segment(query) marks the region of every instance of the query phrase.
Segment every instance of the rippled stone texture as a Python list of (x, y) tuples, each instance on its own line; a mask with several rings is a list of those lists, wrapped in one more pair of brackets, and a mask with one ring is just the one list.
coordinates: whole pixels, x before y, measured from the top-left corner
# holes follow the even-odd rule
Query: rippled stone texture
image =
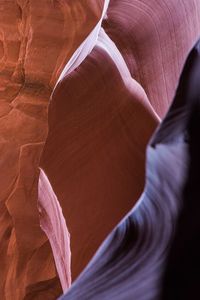
[(108, 299), (126, 300), (133, 299), (155, 300), (167, 299), (199, 299), (199, 268), (200, 264), (199, 253), (200, 246), (199, 241), (199, 232), (200, 226), (199, 215), (199, 147), (200, 119), (200, 39), (189, 55), (182, 74), (174, 101), (166, 117), (151, 140), (147, 150), (146, 185), (143, 193), (137, 204), (110, 234), (89, 264), (72, 286), (66, 295), (60, 298), (64, 300), (81, 299), (85, 300), (93, 299), (97, 300)]
[(200, 34), (200, 0), (150, 0), (111, 0), (103, 26), (110, 37), (116, 44), (119, 50), (123, 56), (132, 75), (143, 87), (149, 99), (159, 116), (163, 117), (167, 111), (170, 104), (174, 96), (180, 74), (185, 60), (191, 48), (196, 42)]
[[(96, 24), (101, 15), (103, 1), (88, 1), (84, 3), (80, 1), (57, 1), (45, 0), (41, 1), (33, 0), (1, 0), (0, 7), (0, 143), (1, 166), (0, 195), (1, 202), (0, 207), (1, 212), (0, 221), (0, 298), (8, 300), (13, 299), (55, 299), (62, 291), (54, 264), (54, 260), (48, 239), (40, 227), (37, 203), (38, 199), (38, 180), (39, 172), (38, 168), (41, 152), (47, 132), (47, 105), (53, 88), (64, 66), (76, 49)], [(45, 206), (45, 196), (42, 200), (41, 206)]]

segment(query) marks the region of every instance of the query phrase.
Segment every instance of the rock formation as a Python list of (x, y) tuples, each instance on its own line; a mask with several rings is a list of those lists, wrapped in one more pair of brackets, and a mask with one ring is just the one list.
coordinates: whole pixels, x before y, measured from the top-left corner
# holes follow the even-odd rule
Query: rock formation
[(110, 0), (110, 4), (108, 9), (106, 18), (103, 25), (110, 37), (116, 44), (124, 58), (132, 76), (136, 80), (142, 85), (152, 105), (160, 117), (164, 117), (174, 96), (180, 74), (186, 57), (200, 35), (200, 0), (163, 0), (159, 1), (155, 0), (132, 0), (128, 1), (124, 0)]
[(200, 131), (200, 39), (188, 58), (182, 74), (174, 101), (166, 117), (151, 140), (147, 150), (146, 184), (143, 194), (135, 206), (111, 233), (101, 246), (94, 257), (69, 290), (66, 295), (59, 299), (66, 300), (81, 299), (85, 300), (93, 299), (97, 300), (108, 299), (127, 300), (131, 299), (146, 300), (199, 299), (199, 272), (200, 260), (199, 256), (200, 244), (199, 236), (200, 230), (200, 223), (198, 214), (199, 202), (199, 143), (198, 139)]
[(46, 0), (42, 1), (30, 0), (2, 0), (0, 4), (0, 110), (1, 117), (0, 122), (1, 175), (0, 185), (1, 189), (0, 260), (0, 298), (8, 300), (15, 299), (54, 299), (62, 293), (60, 282), (55, 266), (51, 248), (48, 239), (40, 227), (37, 203), (38, 199), (38, 178), (39, 172), (38, 168), (41, 153), (47, 133), (47, 106), (53, 88), (62, 70), (69, 58), (95, 25), (100, 17), (104, 1), (87, 1), (87, 5), (78, 1), (56, 1)]
[[(116, 47), (102, 30), (98, 44), (78, 68), (65, 77), (57, 86), (53, 94), (49, 107), (49, 131), (41, 161), (41, 167), (47, 175), (58, 198), (64, 214), (71, 237), (72, 265), (72, 274), (75, 278), (85, 266), (105, 237), (132, 206), (134, 201), (138, 198), (143, 187), (144, 159), (145, 149), (149, 138), (157, 124), (157, 118), (150, 106), (144, 90), (132, 79), (126, 66)], [(112, 80), (105, 80), (105, 76)]]
[[(136, 202), (144, 186), (144, 173), (145, 151), (147, 143), (161, 116), (165, 113), (172, 99), (184, 61), (190, 49), (200, 33), (200, 1), (193, 1), (189, 6), (187, 1), (168, 1), (154, 2), (150, 5), (145, 1), (133, 1), (110, 1), (102, 25), (102, 29), (96, 27), (76, 51), (64, 69), (54, 89), (49, 107), (49, 131), (42, 156), (40, 165), (48, 177), (59, 200), (71, 237), (72, 265), (72, 278), (75, 279), (89, 261), (105, 237)], [(97, 37), (96, 45), (91, 52), (92, 34)], [(187, 24), (187, 28), (183, 31), (179, 24)]]
[[(84, 268), (107, 235), (134, 205), (143, 190), (145, 180), (144, 173), (146, 146), (152, 133), (166, 112), (173, 97), (181, 70), (188, 53), (200, 34), (200, 0), (151, 0), (94, 0), (0, 0), (0, 147), (1, 151), (0, 204), (0, 299), (10, 300), (55, 299), (69, 288), (72, 279), (76, 278)], [(85, 280), (93, 274), (89, 272), (92, 262), (71, 290), (67, 297), (75, 297), (79, 285), (82, 298), (94, 296), (86, 287), (93, 283)], [(97, 283), (96, 300), (101, 294), (101, 288)], [(112, 280), (105, 283), (105, 292), (111, 293), (106, 284), (112, 285)], [(167, 286), (171, 284), (168, 278), (171, 270), (167, 270), (166, 275)], [(94, 260), (101, 256), (101, 250)], [(83, 290), (80, 281), (86, 285)], [(102, 249), (108, 246), (106, 241)], [(163, 186), (163, 193), (168, 191)], [(108, 256), (112, 258), (112, 250)]]

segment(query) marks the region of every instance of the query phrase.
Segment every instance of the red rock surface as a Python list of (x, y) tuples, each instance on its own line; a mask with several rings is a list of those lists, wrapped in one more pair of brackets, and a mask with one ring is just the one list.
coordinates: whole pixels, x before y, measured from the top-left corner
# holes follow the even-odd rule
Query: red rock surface
[(95, 25), (100, 17), (103, 1), (88, 1), (84, 4), (80, 1), (56, 1), (46, 0), (42, 1), (32, 0), (2, 0), (0, 6), (0, 124), (1, 173), (0, 188), (1, 209), (0, 232), (0, 299), (10, 300), (15, 299), (55, 299), (62, 291), (55, 267), (51, 248), (48, 239), (40, 227), (37, 203), (38, 197), (38, 178), (39, 172), (38, 167), (42, 148), (47, 132), (47, 105), (53, 87), (66, 63), (71, 55)]
[(160, 117), (164, 116), (174, 96), (178, 80), (183, 67), (184, 62), (190, 50), (200, 35), (200, 0), (150, 0), (111, 0), (109, 6), (104, 24), (106, 31), (116, 44), (118, 48), (123, 56), (132, 75), (144, 88), (151, 103)]
[[(144, 183), (144, 161), (146, 145), (159, 120), (156, 114), (163, 116), (174, 93), (183, 63), (189, 50), (200, 33), (200, 0), (139, 1), (111, 0), (103, 25), (107, 35), (101, 28), (101, 19), (106, 11), (108, 2), (103, 0), (1, 0), (0, 13), (0, 147), (1, 151), (0, 210), (0, 298), (8, 300), (35, 299), (54, 299), (66, 289), (70, 284), (70, 256), (68, 227), (71, 238), (72, 262), (72, 277), (76, 277), (87, 263), (107, 234), (135, 202), (142, 190)], [(54, 88), (49, 109), (49, 124), (47, 124), (47, 115), (48, 101)], [(40, 165), (45, 172), (41, 171), (39, 183), (39, 163), (46, 138), (46, 142)]]
[(49, 131), (41, 162), (41, 166), (47, 174), (61, 205), (71, 237), (72, 265), (72, 274), (74, 278), (80, 273), (108, 233), (132, 206), (140, 194), (144, 183), (144, 162), (145, 148), (149, 138), (156, 126), (158, 120), (151, 107), (144, 91), (136, 81), (132, 79), (124, 61), (119, 52), (107, 35), (102, 31), (96, 46), (79, 67), (64, 78), (57, 86), (53, 94), (49, 109)]
[(63, 300), (105, 300), (109, 299), (122, 300), (178, 300), (199, 299), (200, 239), (199, 240), (200, 224), (199, 213), (200, 207), (199, 196), (199, 189), (200, 143), (198, 142), (200, 131), (200, 39), (188, 56), (173, 103), (166, 116), (151, 139), (147, 148), (146, 161), (146, 182), (144, 191), (137, 203), (112, 231), (108, 236), (88, 265), (64, 296), (58, 299)]
[[(145, 0), (139, 1), (111, 1), (102, 26), (115, 43), (116, 47), (104, 36), (99, 35), (97, 45), (92, 52), (84, 61), (75, 58), (71, 65), (67, 65), (57, 86), (54, 91), (49, 109), (49, 133), (42, 158), (41, 164), (48, 176), (62, 207), (71, 236), (72, 258), (72, 277), (76, 277), (84, 267), (107, 234), (134, 203), (141, 192), (144, 182), (144, 159), (145, 147), (158, 119), (154, 113), (154, 109), (161, 117), (165, 113), (175, 92), (177, 81), (187, 54), (200, 33), (200, 3), (195, 0), (189, 3), (185, 1), (164, 1), (150, 3)], [(83, 51), (87, 53), (91, 40), (87, 39), (80, 52), (83, 57)], [(149, 101), (143, 90), (132, 78), (139, 81), (149, 96)]]

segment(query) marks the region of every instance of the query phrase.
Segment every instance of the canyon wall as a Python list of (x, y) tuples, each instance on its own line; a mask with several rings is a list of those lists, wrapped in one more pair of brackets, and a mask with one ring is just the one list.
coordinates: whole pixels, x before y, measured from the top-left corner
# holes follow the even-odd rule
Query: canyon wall
[[(55, 299), (68, 290), (71, 284), (84, 269), (100, 245), (106, 237), (135, 204), (142, 193), (145, 183), (145, 159), (146, 147), (152, 134), (167, 111), (175, 93), (181, 71), (188, 53), (200, 35), (200, 0), (171, 0), (167, 1), (125, 0), (0, 0), (0, 164), (1, 168), (0, 187), (0, 298), (8, 300)], [(101, 295), (101, 279), (96, 287), (95, 296), (89, 289), (94, 287), (90, 278), (94, 274), (90, 270), (91, 263), (79, 280), (69, 292), (69, 299), (91, 299), (113, 295), (106, 287), (105, 279), (109, 278), (107, 284), (112, 286), (112, 278), (104, 276), (110, 269), (106, 267), (102, 274), (105, 294)], [(105, 241), (97, 257), (101, 258), (102, 252), (111, 259), (112, 252)], [(116, 235), (111, 234), (117, 242), (116, 251), (124, 255), (119, 245), (123, 243), (115, 228)], [(149, 154), (152, 150), (148, 150), (148, 159), (154, 162), (153, 154)], [(142, 230), (146, 236), (148, 232), (148, 223)], [(166, 133), (161, 124), (162, 141)], [(136, 242), (131, 235), (131, 247)], [(159, 171), (157, 177), (162, 176), (163, 170)], [(118, 230), (126, 230), (123, 224)], [(173, 155), (169, 154), (170, 160), (174, 161)], [(121, 266), (124, 260), (119, 260)]]

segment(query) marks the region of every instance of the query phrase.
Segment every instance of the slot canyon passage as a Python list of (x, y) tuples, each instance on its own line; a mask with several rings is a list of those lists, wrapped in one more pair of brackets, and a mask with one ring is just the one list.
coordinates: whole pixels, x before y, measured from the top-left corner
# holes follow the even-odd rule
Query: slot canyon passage
[(52, 300), (56, 299), (91, 300), (123, 299), (152, 300), (197, 300), (198, 296), (200, 225), (198, 214), (198, 187), (200, 114), (200, 41), (200, 0), (8, 0), (0, 0), (0, 196), (0, 300)]

